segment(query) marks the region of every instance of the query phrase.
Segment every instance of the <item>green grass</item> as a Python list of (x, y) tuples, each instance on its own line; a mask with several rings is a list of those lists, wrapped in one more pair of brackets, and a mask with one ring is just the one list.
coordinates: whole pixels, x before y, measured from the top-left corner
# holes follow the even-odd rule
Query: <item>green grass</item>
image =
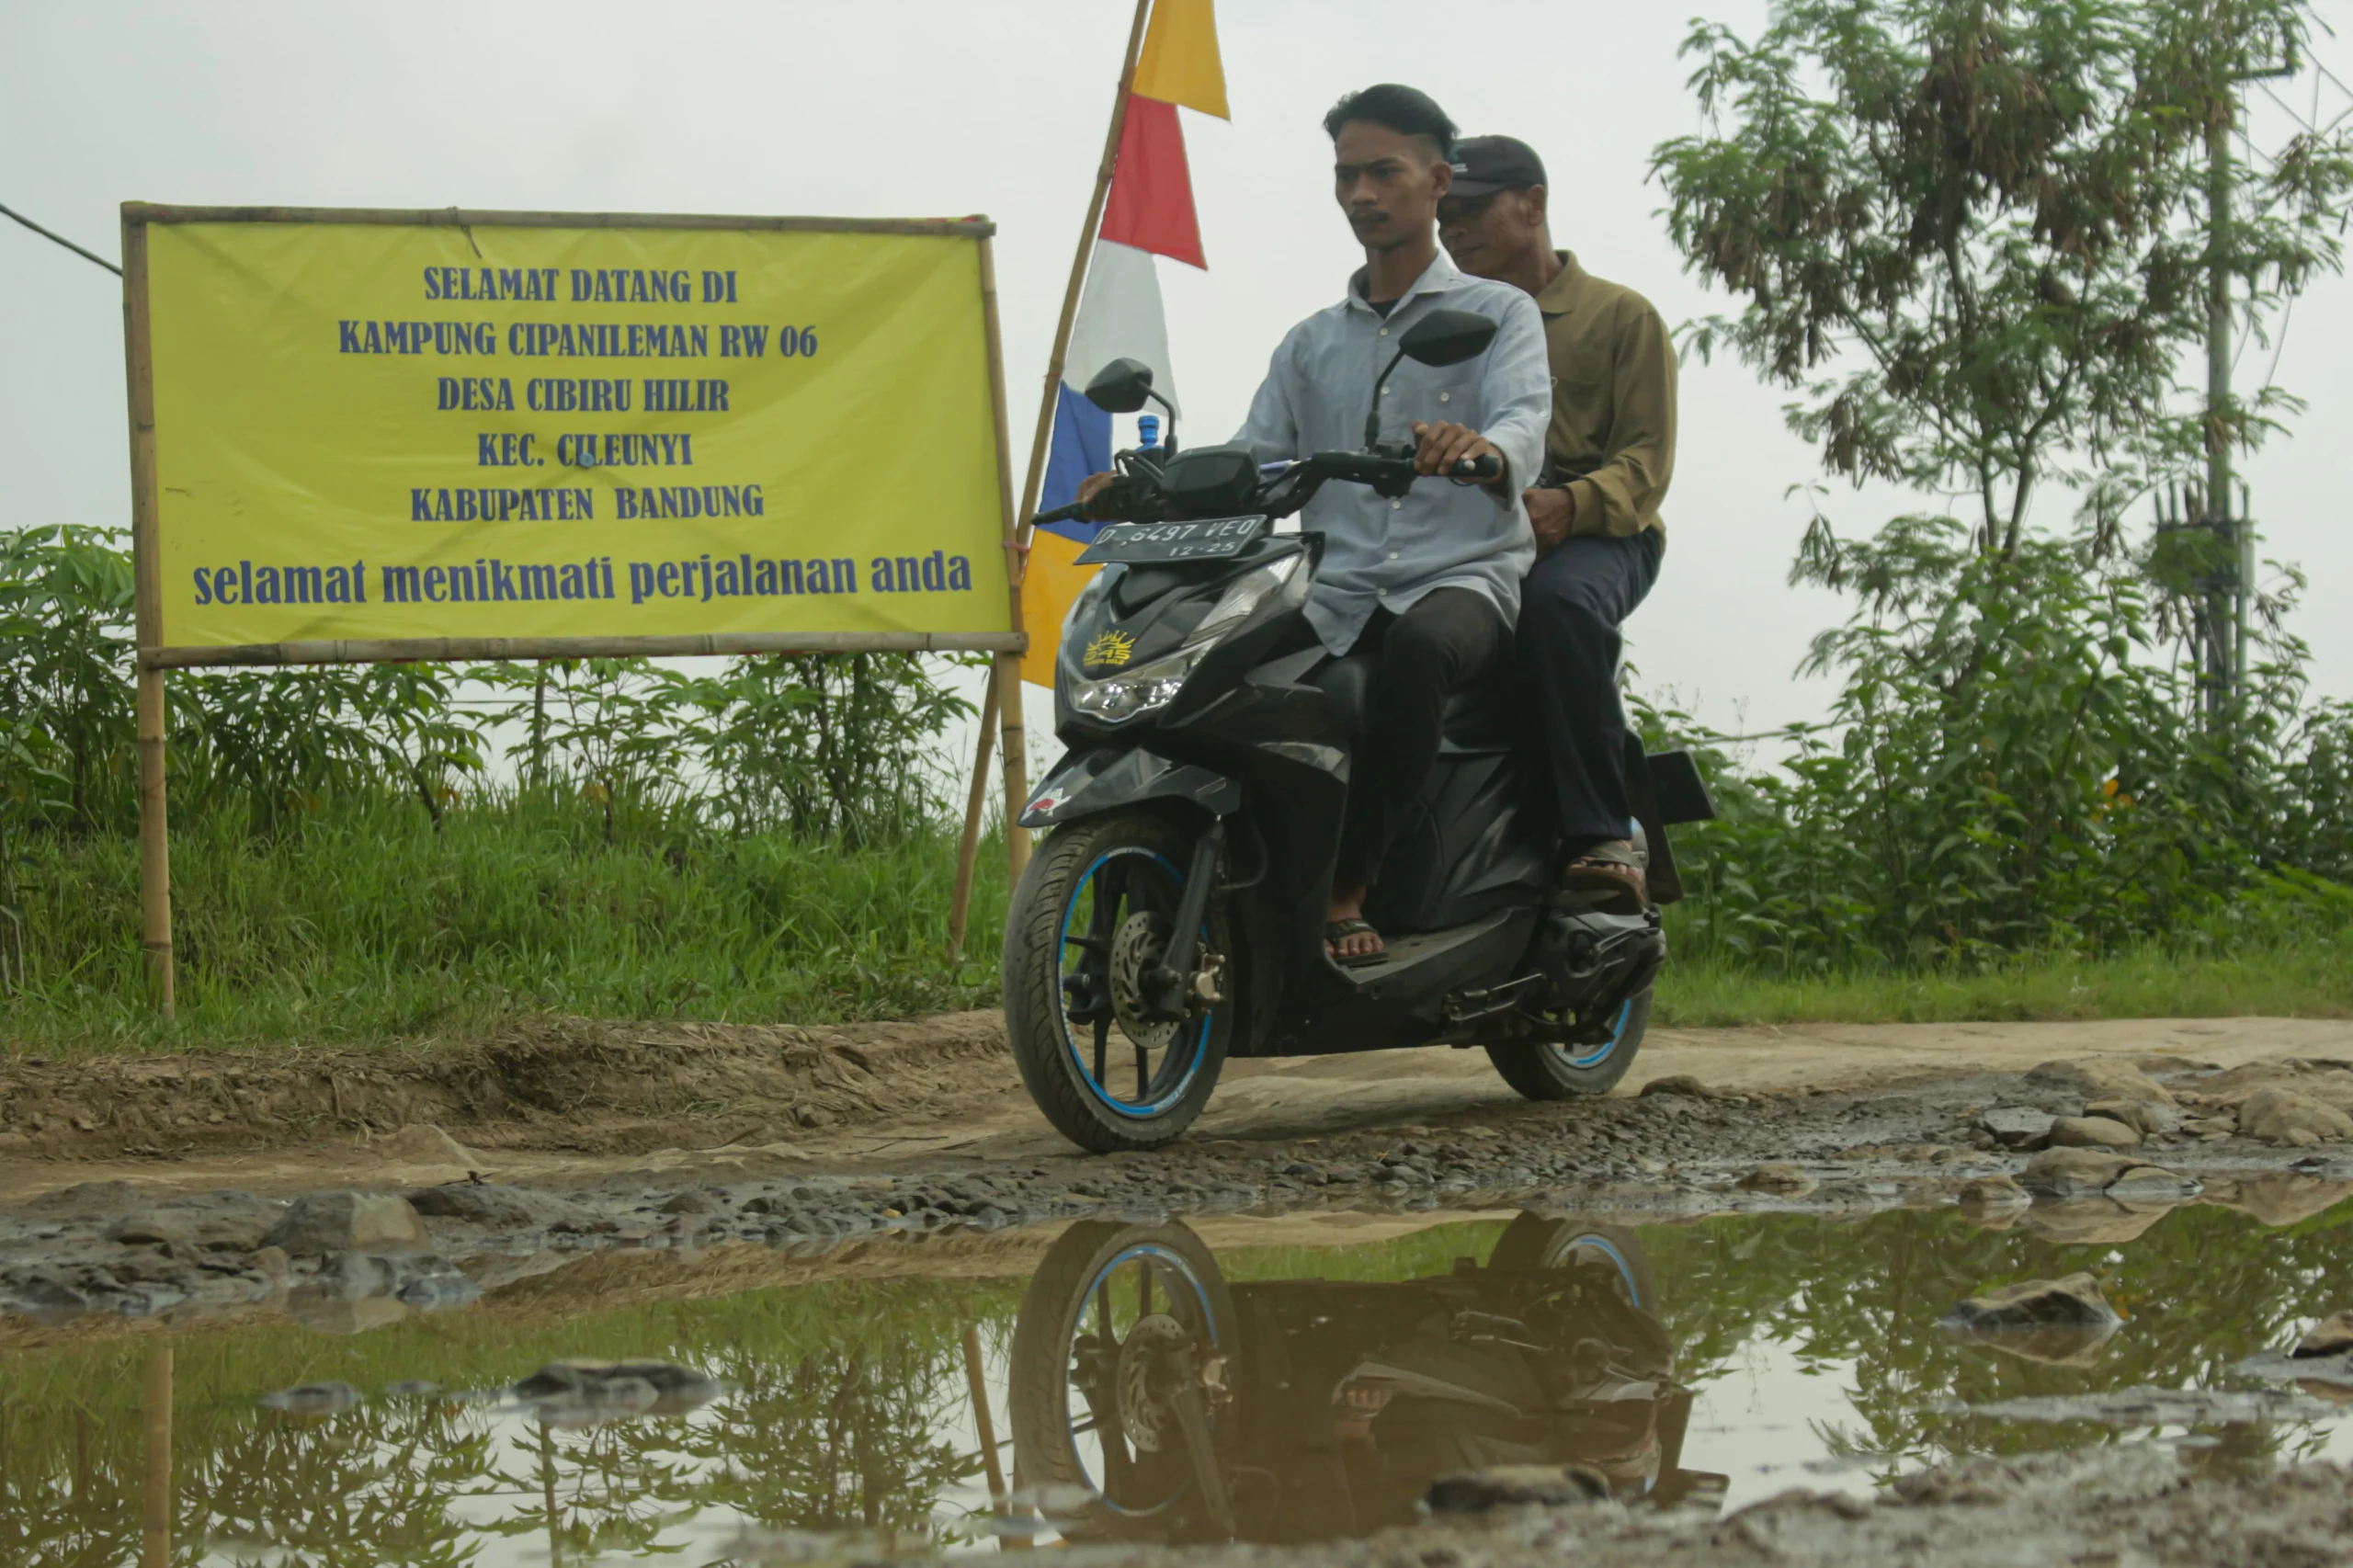
[[(522, 1013), (807, 1024), (993, 1006), (1006, 892), (1001, 843), (983, 846), (966, 951), (952, 967), (945, 959), (954, 838), (946, 829), (861, 848), (727, 836), (647, 813), (608, 825), (597, 808), (551, 796), (492, 797), (450, 810), (438, 834), (414, 801), (389, 797), (336, 801), (272, 837), (220, 816), (176, 824), (172, 846), (181, 1010), (166, 1026), (148, 1007), (138, 942), (136, 846), (126, 838), (36, 839), (19, 847), (17, 868), (28, 979), (19, 993), (0, 997), (0, 1048), (152, 1051), (279, 1041), (356, 1043), (473, 1038)], [(2353, 1017), (2353, 925), (2302, 912), (2254, 919), (2232, 943), (2208, 939), (2102, 957), (2027, 956), (1967, 969), (1788, 973), (1694, 955), (1687, 943), (1660, 984), (1657, 1022), (1677, 1026), (2278, 1014)]]
[(412, 800), (335, 802), (290, 831), (264, 840), (220, 819), (176, 826), (172, 844), (179, 1019), (168, 1026), (153, 1017), (139, 948), (136, 845), (121, 838), (32, 842), (17, 866), (28, 974), (21, 994), (0, 1000), (0, 1040), (150, 1049), (284, 1040), (357, 1042), (475, 1032), (517, 1012), (557, 1011), (608, 1017), (813, 1023), (993, 1005), (1006, 887), (1001, 842), (983, 844), (962, 960), (945, 961), (956, 842), (946, 829), (864, 848), (798, 844), (783, 836), (735, 838), (646, 821), (624, 822), (611, 838), (595, 809), (551, 798), (496, 800), (448, 812), (438, 834)]
[(1679, 1027), (1824, 1022), (1937, 1022), (2245, 1016), (2353, 1017), (2353, 930), (2341, 929), (2262, 940), (2226, 954), (2152, 947), (2100, 957), (2025, 955), (1975, 970), (1910, 972), (1888, 970), (1783, 975), (1706, 961), (1674, 963), (1658, 984), (1654, 1023)]

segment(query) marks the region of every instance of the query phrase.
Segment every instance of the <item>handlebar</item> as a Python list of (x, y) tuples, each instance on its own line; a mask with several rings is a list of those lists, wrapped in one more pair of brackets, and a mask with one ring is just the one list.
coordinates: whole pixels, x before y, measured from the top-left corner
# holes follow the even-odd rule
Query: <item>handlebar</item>
[[(1457, 462), (1440, 476), (1418, 472), (1409, 443), (1386, 444), (1370, 450), (1318, 452), (1283, 470), (1262, 485), (1252, 508), (1277, 517), (1287, 516), (1303, 507), (1324, 483), (1334, 480), (1366, 484), (1386, 498), (1403, 497), (1416, 481), (1441, 477), (1461, 482), (1489, 483), (1503, 477), (1503, 461), (1492, 453)], [(1071, 520), (1160, 520), (1158, 473), (1121, 473), (1090, 502), (1078, 502), (1035, 516), (1033, 522), (1040, 525)]]

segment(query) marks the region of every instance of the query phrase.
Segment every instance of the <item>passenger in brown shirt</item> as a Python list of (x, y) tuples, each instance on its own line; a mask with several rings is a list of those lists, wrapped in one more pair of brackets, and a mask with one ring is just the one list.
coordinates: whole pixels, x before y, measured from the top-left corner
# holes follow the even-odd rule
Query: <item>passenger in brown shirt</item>
[(1564, 851), (1563, 885), (1638, 910), (1648, 898), (1642, 869), (1629, 842), (1632, 818), (1625, 775), (1625, 722), (1617, 685), (1622, 623), (1654, 584), (1665, 542), (1658, 508), (1672, 474), (1676, 418), (1676, 358), (1665, 324), (1640, 293), (1588, 274), (1550, 237), (1546, 173), (1535, 151), (1511, 137), (1468, 138), (1458, 145), (1453, 183), (1438, 208), (1440, 239), (1463, 272), (1514, 284), (1534, 296), (1545, 321), (1553, 395), (1544, 472), (1524, 496), (1540, 554), (1524, 583), (1516, 649), (1531, 682), (1557, 791)]

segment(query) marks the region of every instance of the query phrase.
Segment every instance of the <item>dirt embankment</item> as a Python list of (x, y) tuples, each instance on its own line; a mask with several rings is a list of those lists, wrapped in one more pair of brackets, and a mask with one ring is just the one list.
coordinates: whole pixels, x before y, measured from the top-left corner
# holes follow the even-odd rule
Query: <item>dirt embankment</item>
[(973, 1011), (910, 1022), (812, 1028), (683, 1023), (614, 1023), (566, 1017), (528, 1020), (480, 1042), (362, 1051), (286, 1045), (221, 1053), (155, 1056), (0, 1055), (0, 1159), (176, 1159), (335, 1139), (349, 1143), (412, 1126), (433, 1124), (465, 1141), (505, 1149), (635, 1153), (664, 1147), (768, 1143), (821, 1129), (889, 1118), (922, 1119), (1004, 1082), (1010, 1070), (999, 1016)]

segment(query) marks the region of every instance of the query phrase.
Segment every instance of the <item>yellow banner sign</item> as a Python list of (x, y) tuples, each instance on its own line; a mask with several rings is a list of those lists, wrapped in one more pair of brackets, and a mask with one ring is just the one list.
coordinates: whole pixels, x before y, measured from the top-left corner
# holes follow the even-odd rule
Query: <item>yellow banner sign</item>
[(979, 244), (971, 233), (577, 226), (556, 220), (507, 226), (336, 222), (150, 222), (146, 251), (154, 430), (154, 529), (163, 645), (178, 648), (349, 640), (599, 638), (710, 634), (1003, 632), (1009, 619), (995, 427)]

